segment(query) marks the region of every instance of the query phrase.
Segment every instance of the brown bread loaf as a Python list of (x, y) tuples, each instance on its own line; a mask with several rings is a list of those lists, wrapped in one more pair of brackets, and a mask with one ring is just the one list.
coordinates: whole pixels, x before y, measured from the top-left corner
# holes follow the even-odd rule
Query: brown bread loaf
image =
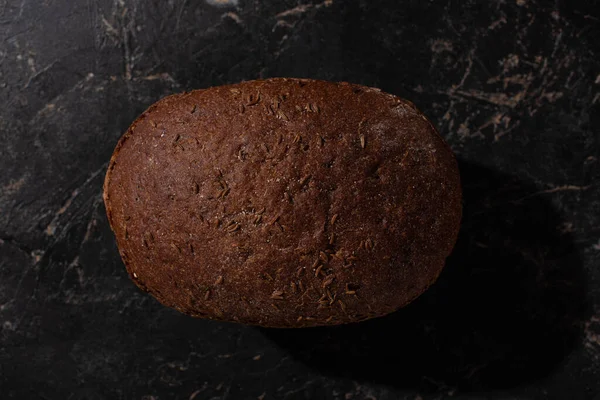
[(409, 102), (376, 89), (345, 83), (278, 78), (217, 87), (170, 96), (149, 107), (131, 126), (116, 146), (105, 180), (104, 197), (107, 212), (122, 258), (133, 281), (164, 304), (189, 315), (273, 327), (299, 327), (347, 323), (387, 314), (411, 302), (436, 280), (455, 242), (461, 217), (461, 192), (457, 164), (450, 149), (427, 119)]

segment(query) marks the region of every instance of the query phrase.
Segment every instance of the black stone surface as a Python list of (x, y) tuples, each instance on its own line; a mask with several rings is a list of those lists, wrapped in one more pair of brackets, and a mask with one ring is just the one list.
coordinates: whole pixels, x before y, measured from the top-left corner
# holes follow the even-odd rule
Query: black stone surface
[[(398, 1), (134, 0), (0, 0), (0, 399), (378, 399), (599, 399), (600, 391), (600, 5), (599, 1)], [(185, 90), (272, 76), (291, 76), (350, 81), (375, 86), (411, 100), (433, 120), (459, 157), (465, 192), (465, 214), (459, 242), (438, 282), (412, 305), (387, 317), (362, 324), (325, 329), (271, 330), (193, 319), (163, 307), (128, 281), (105, 216), (101, 198), (101, 186), (106, 166), (118, 138), (141, 111), (164, 95)]]

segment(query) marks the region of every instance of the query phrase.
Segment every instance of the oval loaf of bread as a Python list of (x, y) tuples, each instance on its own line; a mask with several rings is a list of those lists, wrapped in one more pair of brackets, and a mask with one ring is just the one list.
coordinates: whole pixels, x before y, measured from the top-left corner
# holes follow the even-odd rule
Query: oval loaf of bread
[(128, 273), (134, 282), (165, 305), (194, 316), (273, 327), (300, 327), (349, 323), (387, 314), (411, 302), (436, 280), (456, 240), (461, 216), (461, 192), (457, 163), (450, 149), (429, 121), (411, 103), (376, 89), (352, 84), (300, 79), (277, 78), (217, 87), (169, 96), (154, 104), (135, 121), (117, 144), (105, 178), (104, 197), (108, 218)]

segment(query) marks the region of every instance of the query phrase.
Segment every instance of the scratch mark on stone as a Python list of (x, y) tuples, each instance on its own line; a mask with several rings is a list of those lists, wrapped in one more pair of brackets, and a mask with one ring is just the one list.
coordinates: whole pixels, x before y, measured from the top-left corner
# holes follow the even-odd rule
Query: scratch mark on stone
[(324, 2), (316, 4), (306, 4), (300, 5), (290, 9), (286, 10), (275, 15), (276, 19), (292, 16), (296, 16), (301, 15), (312, 9), (319, 9), (323, 7), (328, 7), (333, 4), (333, 0), (325, 0)]
[(23, 14), (24, 9), (27, 1), (26, 0), (22, 0), (20, 4), (18, 18), (21, 18)]
[[(273, 32), (275, 31), (277, 27), (293, 28), (296, 24), (295, 23), (291, 23), (284, 20), (277, 20), (276, 24), (273, 26), (272, 31)], [(280, 46), (281, 44), (283, 42), (280, 42)]]
[(51, 63), (40, 70), (39, 71), (35, 71), (28, 79), (26, 83), (23, 88), (23, 89), (27, 89), (33, 80), (42, 74), (46, 72), (56, 65), (58, 61), (56, 60)]
[(517, 203), (523, 200), (533, 197), (545, 194), (548, 194), (560, 192), (580, 192), (585, 191), (592, 187), (592, 185), (581, 186), (573, 185), (562, 185), (558, 186), (544, 190), (539, 191), (523, 197), (512, 202)]
[(306, 391), (318, 381), (314, 379), (312, 380), (308, 380), (303, 382), (301, 386), (287, 391), (283, 394), (282, 398), (296, 398), (299, 393), (308, 392)]
[(552, 193), (564, 191), (583, 191), (589, 189), (592, 185), (581, 186), (571, 185), (564, 185), (556, 187), (550, 189), (539, 192), (537, 194)]
[(69, 270), (79, 266), (79, 261), (80, 259), (78, 254), (69, 264), (66, 269), (65, 272), (69, 271)]
[(20, 190), (23, 186), (25, 182), (27, 177), (23, 176), (17, 180), (11, 179), (7, 185), (5, 185), (2, 189), (2, 193), (5, 195), (9, 196)]
[(233, 12), (227, 12), (222, 15), (222, 19), (228, 18), (231, 19), (240, 25), (243, 25), (243, 21), (242, 20), (237, 13)]
[(94, 78), (94, 73), (88, 73), (86, 77), (77, 82), (70, 88), (64, 91), (53, 98), (49, 102), (36, 112), (29, 123), (30, 125), (34, 124), (43, 116), (47, 113), (56, 110), (56, 103), (63, 98), (65, 94), (71, 93), (76, 90), (84, 88), (84, 83), (88, 82)]
[(206, 0), (207, 4), (217, 7), (237, 7), (239, 2), (237, 1), (239, 0)]
[(132, 77), (133, 66), (133, 62), (131, 54), (129, 39), (129, 32), (124, 26), (122, 29), (122, 39), (124, 55), (125, 77), (126, 80), (130, 81)]
[(177, 16), (175, 27), (175, 31), (178, 32), (179, 30), (180, 21), (184, 11), (185, 7), (186, 7), (189, 0), (184, 0), (181, 5)]
[(431, 41), (430, 47), (432, 52), (434, 53), (438, 53), (449, 52), (453, 51), (453, 45), (451, 41), (443, 39), (436, 39)]
[(99, 196), (92, 208), (92, 210), (90, 218), (86, 227), (86, 231), (81, 244), (82, 245), (89, 241), (91, 238), (92, 232), (97, 223), (95, 216), (96, 207), (103, 197)]
[(177, 85), (179, 84), (175, 80), (170, 74), (165, 72), (166, 73), (154, 74), (145, 76), (137, 78), (138, 77), (134, 78), (134, 82), (136, 80), (144, 80), (148, 81), (161, 80), (167, 81)]
[(455, 93), (461, 96), (478, 100), (482, 101), (499, 106), (503, 106), (511, 108), (515, 108), (519, 103), (522, 99), (524, 93), (518, 93), (514, 96), (511, 97), (504, 93), (487, 93), (482, 91), (476, 90), (471, 90), (467, 91), (455, 91)]
[(104, 16), (102, 16), (101, 19), (107, 30), (107, 34), (108, 33), (113, 36), (114, 39), (118, 39), (120, 36), (117, 30), (108, 22)]
[(493, 84), (499, 82), (501, 79), (503, 83), (503, 87), (505, 91), (510, 84), (514, 84), (519, 85), (523, 87), (527, 90), (530, 84), (533, 82), (534, 78), (533, 74), (530, 73), (526, 74), (518, 74), (502, 78), (499, 76), (493, 77), (487, 80), (486, 84)]
[(474, 47), (469, 53), (467, 60), (468, 63), (464, 73), (458, 85), (454, 86), (451, 88), (451, 92), (453, 92), (462, 87), (471, 72), (473, 64), (473, 56), (475, 51)]
[(50, 236), (54, 235), (56, 230), (59, 217), (69, 208), (73, 201), (80, 193), (79, 189), (75, 189), (67, 200), (59, 210), (55, 213), (55, 217), (53, 219), (48, 225), (45, 230), (46, 235)]
[(86, 186), (104, 170), (108, 163), (109, 162), (104, 162), (102, 166), (95, 171), (87, 178), (85, 182), (73, 191), (70, 196), (59, 209), (56, 213), (54, 217), (48, 225), (45, 230), (46, 235), (51, 236), (55, 234), (58, 224), (61, 215), (62, 215), (66, 212), (73, 202), (81, 192), (82, 189)]
[(551, 58), (554, 58), (559, 46), (561, 40), (563, 35), (563, 34), (562, 30), (557, 36), (555, 40), (555, 41), (552, 53), (551, 54)]
[(506, 18), (503, 14), (500, 18), (490, 24), (488, 28), (489, 30), (493, 30), (495, 29), (502, 24), (506, 24), (507, 22)]
[[(502, 137), (508, 134), (520, 126), (520, 121), (516, 121), (510, 128), (503, 130), (499, 132), (494, 135), (494, 142), (495, 142), (499, 141)], [(510, 117), (506, 117), (504, 118), (508, 118)]]
[(208, 382), (204, 382), (203, 386), (199, 389), (196, 390), (190, 395), (189, 400), (193, 400), (201, 393), (206, 390), (208, 386)]

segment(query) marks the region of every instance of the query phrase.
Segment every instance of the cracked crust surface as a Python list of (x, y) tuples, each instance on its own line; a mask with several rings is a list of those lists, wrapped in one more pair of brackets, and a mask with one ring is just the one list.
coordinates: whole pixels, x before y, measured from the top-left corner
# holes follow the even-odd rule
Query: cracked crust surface
[(164, 304), (190, 315), (274, 327), (297, 327), (346, 323), (383, 315), (408, 304), (436, 280), (455, 242), (461, 217), (461, 194), (458, 170), (454, 155), (430, 123), (411, 103), (373, 88), (344, 83), (279, 78), (218, 87), (170, 96), (153, 105), (134, 122), (115, 148), (105, 180), (104, 197), (107, 213), (125, 265), (133, 281)]

